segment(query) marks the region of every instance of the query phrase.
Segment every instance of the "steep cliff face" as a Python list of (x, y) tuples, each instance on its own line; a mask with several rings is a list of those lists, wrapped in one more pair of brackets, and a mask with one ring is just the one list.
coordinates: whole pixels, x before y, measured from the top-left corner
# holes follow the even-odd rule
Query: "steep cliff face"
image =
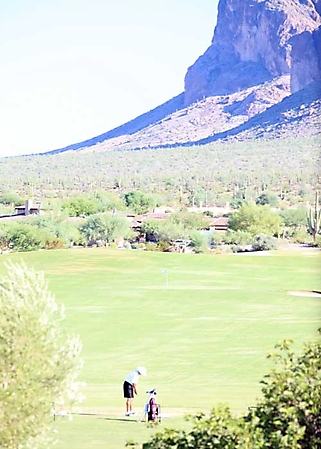
[(296, 92), (304, 87), (309, 83), (321, 79), (321, 27), (313, 32), (306, 31), (294, 37), (292, 41), (291, 63), (291, 92)]
[[(218, 11), (217, 23), (211, 45), (207, 50), (188, 70), (185, 77), (185, 87), (184, 104), (188, 105), (202, 98), (214, 95), (226, 95), (270, 80), (274, 77), (291, 73), (292, 45), (291, 39), (304, 32), (311, 33), (321, 25), (320, 8), (320, 0), (220, 0)], [(302, 82), (295, 82), (292, 89), (296, 89)], [(311, 73), (316, 71), (311, 68)]]
[(69, 151), (89, 151), (126, 150), (170, 147), (185, 145), (201, 145), (211, 142), (231, 140), (274, 139), (283, 137), (320, 136), (321, 129), (321, 0), (220, 0), (217, 23), (212, 43), (205, 53), (188, 69), (185, 79), (185, 91), (165, 103), (118, 127), (93, 138), (50, 152), (54, 154)]

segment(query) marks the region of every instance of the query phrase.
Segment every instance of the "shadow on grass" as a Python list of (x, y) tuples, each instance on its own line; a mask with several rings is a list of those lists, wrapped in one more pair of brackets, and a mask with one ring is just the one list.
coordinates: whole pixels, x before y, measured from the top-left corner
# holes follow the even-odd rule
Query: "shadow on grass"
[(102, 419), (108, 421), (128, 422), (137, 423), (137, 421), (132, 419), (124, 418), (113, 418), (107, 417), (103, 415), (94, 413), (73, 413), (73, 415), (82, 416), (88, 416), (97, 417), (98, 419)]

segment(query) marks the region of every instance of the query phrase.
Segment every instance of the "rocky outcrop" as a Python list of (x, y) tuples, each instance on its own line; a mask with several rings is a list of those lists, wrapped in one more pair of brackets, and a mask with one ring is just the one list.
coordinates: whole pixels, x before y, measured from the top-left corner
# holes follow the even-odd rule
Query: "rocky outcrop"
[[(320, 0), (221, 0), (219, 4), (217, 24), (211, 46), (207, 50), (188, 70), (185, 77), (185, 85), (184, 104), (187, 105), (208, 96), (229, 94), (245, 88), (265, 82), (277, 76), (291, 73), (291, 56), (292, 44), (291, 39), (300, 34), (306, 32), (311, 34), (321, 23), (321, 18), (318, 11), (320, 4)], [(294, 89), (298, 83), (294, 83)], [(309, 83), (310, 78), (305, 85)]]
[(220, 0), (217, 23), (211, 45), (206, 51), (188, 70), (185, 77), (185, 91), (163, 104), (110, 131), (82, 142), (51, 152), (51, 154), (68, 151), (96, 151), (159, 148), (187, 145), (199, 145), (220, 140), (273, 138), (289, 133), (289, 136), (316, 135), (320, 133), (319, 120), (321, 116), (321, 92), (318, 87), (321, 77), (321, 0)]
[(321, 79), (321, 27), (313, 32), (307, 31), (295, 36), (292, 40), (291, 64), (291, 91), (296, 92), (305, 87), (308, 83)]

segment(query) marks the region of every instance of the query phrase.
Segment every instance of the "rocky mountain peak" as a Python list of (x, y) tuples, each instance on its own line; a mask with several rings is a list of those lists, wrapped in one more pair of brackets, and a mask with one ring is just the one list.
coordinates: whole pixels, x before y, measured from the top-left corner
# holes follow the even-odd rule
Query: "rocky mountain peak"
[(201, 145), (211, 142), (231, 140), (272, 139), (288, 136), (320, 135), (321, 125), (321, 0), (219, 0), (217, 23), (211, 45), (187, 71), (185, 78), (185, 90), (175, 97), (126, 123), (103, 134), (52, 152), (52, 154), (68, 151), (99, 151), (173, 147), (185, 145)]
[[(294, 41), (293, 38), (303, 33), (307, 34), (306, 41), (321, 24), (320, 9), (320, 0), (222, 0), (219, 2), (217, 23), (211, 45), (207, 50), (188, 70), (185, 77), (185, 87), (184, 104), (188, 105), (205, 97), (216, 95), (226, 95), (270, 80), (274, 77), (292, 73), (292, 52), (295, 45), (302, 46), (301, 40)], [(318, 75), (315, 68), (309, 70), (311, 79), (307, 80), (305, 85), (314, 80)], [(291, 83), (293, 92), (303, 87), (301, 81)], [(316, 66), (317, 55), (315, 53), (312, 64)]]

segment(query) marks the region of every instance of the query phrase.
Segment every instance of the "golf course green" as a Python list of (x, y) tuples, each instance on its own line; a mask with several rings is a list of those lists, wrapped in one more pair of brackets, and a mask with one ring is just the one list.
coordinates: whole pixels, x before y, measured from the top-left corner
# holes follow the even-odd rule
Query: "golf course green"
[[(118, 449), (130, 444), (138, 446), (160, 428), (137, 422), (141, 417), (148, 389), (156, 387), (163, 414), (161, 428), (188, 426), (184, 419), (186, 413), (206, 412), (219, 403), (229, 404), (234, 414), (239, 414), (255, 403), (260, 394), (260, 381), (270, 368), (272, 363), (265, 357), (278, 341), (291, 338), (298, 351), (303, 343), (316, 337), (320, 323), (321, 301), (320, 251), (306, 248), (242, 254), (179, 254), (98, 248), (88, 249), (76, 249), (9, 254), (0, 256), (0, 275), (4, 276), (8, 268), (7, 262), (19, 263), (23, 261), (27, 266), (44, 272), (56, 301), (66, 306), (66, 326), (69, 333), (79, 334), (83, 344), (84, 367), (79, 378), (87, 383), (84, 389), (85, 400), (75, 412), (72, 420), (58, 416), (54, 422), (58, 430), (58, 449)], [(122, 396), (122, 382), (127, 373), (139, 365), (147, 366), (147, 376), (140, 379), (138, 386), (139, 395), (134, 400), (135, 417), (125, 417), (125, 402)]]

